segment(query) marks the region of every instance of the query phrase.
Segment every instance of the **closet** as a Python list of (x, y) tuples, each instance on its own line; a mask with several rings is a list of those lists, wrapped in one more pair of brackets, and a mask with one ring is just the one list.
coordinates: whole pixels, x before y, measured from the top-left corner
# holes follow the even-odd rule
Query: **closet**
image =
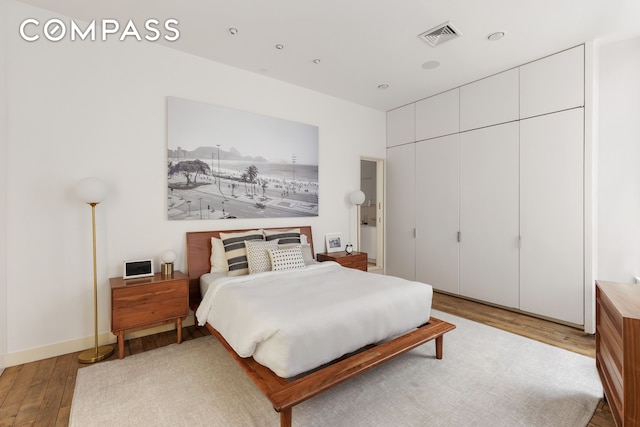
[(512, 308), (518, 308), (518, 124), (513, 122), (462, 133), (460, 139), (460, 295)]
[(458, 232), (459, 214), (459, 173), (458, 168), (459, 146), (459, 135), (455, 134), (417, 143), (415, 161), (420, 167), (416, 169), (417, 192), (416, 197), (416, 218), (420, 218), (417, 227), (415, 244), (419, 262), (415, 265), (415, 275), (418, 280), (428, 283), (437, 283), (437, 288), (444, 291), (457, 294), (459, 290), (458, 268), (459, 262)]
[(415, 280), (416, 247), (415, 242), (416, 223), (415, 200), (416, 189), (415, 170), (416, 165), (415, 158), (415, 144), (398, 145), (387, 151), (386, 172), (387, 185), (386, 200), (386, 216), (393, 219), (387, 221), (386, 242), (386, 274), (404, 278), (410, 280)]
[(388, 112), (387, 121), (387, 273), (431, 284), (435, 289), (579, 325), (584, 324), (585, 263), (584, 258), (584, 46), (579, 46)]
[(520, 309), (526, 311), (576, 324), (583, 324), (584, 255), (583, 186), (583, 115), (582, 108), (577, 108), (520, 121), (520, 231), (522, 238), (520, 252)]

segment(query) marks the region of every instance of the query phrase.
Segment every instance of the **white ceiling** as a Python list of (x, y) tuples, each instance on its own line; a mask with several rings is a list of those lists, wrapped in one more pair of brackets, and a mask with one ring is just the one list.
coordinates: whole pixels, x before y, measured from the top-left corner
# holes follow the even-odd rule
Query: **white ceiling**
[[(88, 22), (94, 19), (115, 18), (124, 23), (131, 19), (143, 29), (144, 20), (176, 18), (179, 22), (180, 40), (169, 45), (173, 48), (380, 110), (385, 111), (588, 41), (603, 42), (640, 35), (640, 0), (268, 0), (23, 0), (23, 2)], [(416, 36), (448, 20), (464, 35), (432, 49)], [(499, 41), (487, 41), (487, 35), (497, 31), (506, 31), (506, 37)], [(429, 70), (422, 68), (423, 62), (437, 60), (441, 67)], [(391, 86), (385, 90), (377, 89), (383, 82)], [(230, 26), (238, 29), (236, 36), (229, 33)], [(276, 43), (285, 46), (280, 50), (275, 48)], [(316, 58), (321, 60), (320, 65), (312, 62)]]

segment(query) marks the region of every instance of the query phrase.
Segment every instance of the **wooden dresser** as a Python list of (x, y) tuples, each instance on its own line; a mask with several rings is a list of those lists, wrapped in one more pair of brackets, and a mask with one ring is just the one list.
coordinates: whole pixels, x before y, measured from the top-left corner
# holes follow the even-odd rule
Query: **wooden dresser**
[(334, 261), (340, 264), (345, 267), (367, 271), (367, 253), (363, 252), (355, 252), (348, 254), (342, 250), (341, 252), (321, 253), (317, 253), (317, 260), (321, 262), (326, 261)]
[(640, 285), (625, 284), (597, 281), (596, 286), (596, 364), (611, 411), (618, 427), (640, 427)]
[(189, 313), (188, 299), (189, 289), (188, 276), (178, 270), (171, 275), (165, 276), (159, 273), (151, 277), (125, 280), (120, 277), (110, 278), (111, 292), (111, 330), (117, 337), (119, 358), (124, 358), (124, 348), (125, 332), (130, 332), (168, 323), (176, 323), (177, 335), (177, 342), (180, 343), (182, 339), (182, 321)]

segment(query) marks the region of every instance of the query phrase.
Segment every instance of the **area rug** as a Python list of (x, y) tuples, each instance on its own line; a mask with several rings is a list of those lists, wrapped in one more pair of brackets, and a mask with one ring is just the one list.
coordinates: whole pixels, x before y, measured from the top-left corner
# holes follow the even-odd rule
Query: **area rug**
[[(444, 359), (435, 360), (435, 344), (430, 342), (293, 408), (293, 426), (430, 426), (545, 426), (582, 427), (587, 425), (603, 393), (593, 359), (445, 313), (434, 311), (433, 315), (458, 326), (444, 336)], [(264, 396), (213, 336), (207, 336), (78, 370), (69, 425), (76, 427), (113, 425), (126, 426), (279, 426), (279, 416)]]

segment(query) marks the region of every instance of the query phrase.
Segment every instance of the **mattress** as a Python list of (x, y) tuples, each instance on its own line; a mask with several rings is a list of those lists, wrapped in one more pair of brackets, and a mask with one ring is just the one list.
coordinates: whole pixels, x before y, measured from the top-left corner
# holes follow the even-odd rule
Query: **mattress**
[(280, 377), (287, 378), (306, 372), (365, 346), (402, 334), (427, 322), (430, 317), (433, 290), (430, 285), (394, 277), (368, 273), (343, 267), (333, 261), (309, 265), (305, 269), (261, 273), (250, 275), (231, 277), (204, 275), (201, 279), (207, 289), (196, 315), (198, 325), (211, 324), (241, 357), (252, 357)]

